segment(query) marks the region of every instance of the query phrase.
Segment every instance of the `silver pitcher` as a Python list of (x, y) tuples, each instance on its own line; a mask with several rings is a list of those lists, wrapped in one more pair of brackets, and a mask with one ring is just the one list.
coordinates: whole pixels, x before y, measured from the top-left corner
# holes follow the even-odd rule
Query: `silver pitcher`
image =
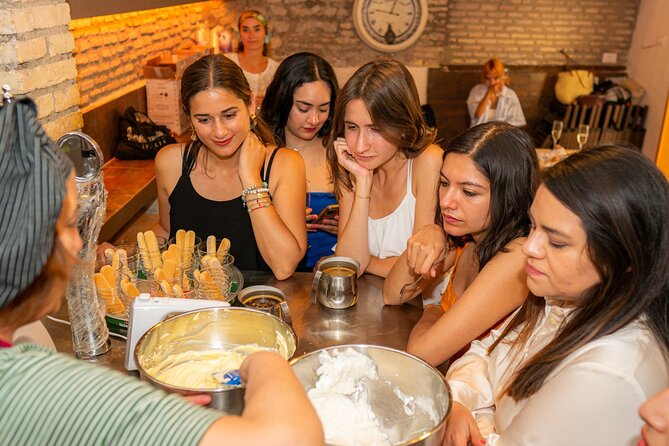
[(313, 280), (311, 296), (312, 303), (318, 302), (325, 307), (333, 309), (343, 309), (351, 307), (357, 303), (357, 277), (360, 266), (358, 262), (352, 258), (338, 256), (340, 257), (331, 257), (319, 263)]

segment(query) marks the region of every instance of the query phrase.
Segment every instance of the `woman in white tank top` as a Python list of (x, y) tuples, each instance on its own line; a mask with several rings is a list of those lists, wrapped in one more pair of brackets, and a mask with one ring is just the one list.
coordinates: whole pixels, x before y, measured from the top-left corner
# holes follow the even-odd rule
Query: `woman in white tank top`
[(381, 58), (358, 69), (343, 88), (336, 105), (332, 132), (328, 146), (328, 159), (340, 205), (339, 233), (336, 255), (354, 257), (361, 265), (359, 273), (369, 272), (384, 278), (405, 248), (408, 238), (418, 229), (434, 222), (437, 203), (436, 185), (438, 181), (442, 152), (440, 148), (432, 144), (435, 135), (433, 130), (428, 128), (423, 118), (417, 91), (411, 74), (401, 63), (389, 58)]

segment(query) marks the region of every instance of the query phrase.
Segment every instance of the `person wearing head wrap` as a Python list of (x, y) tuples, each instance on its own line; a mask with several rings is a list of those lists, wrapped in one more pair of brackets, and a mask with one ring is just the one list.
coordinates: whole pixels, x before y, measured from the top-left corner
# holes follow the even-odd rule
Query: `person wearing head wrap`
[[(3, 105), (0, 111), (0, 280), (0, 445), (83, 444), (118, 444), (166, 445), (209, 444), (306, 445), (323, 444), (323, 432), (316, 413), (287, 362), (276, 353), (261, 352), (250, 355), (242, 364), (239, 372), (246, 383), (246, 405), (242, 416), (224, 416), (219, 412), (193, 404), (208, 404), (209, 396), (199, 395), (187, 400), (177, 395), (169, 395), (145, 383), (102, 366), (96, 366), (29, 343), (12, 345), (11, 339), (18, 328), (59, 309), (70, 273), (82, 244), (77, 227), (77, 192), (71, 163), (65, 154), (52, 143), (38, 122), (34, 103), (27, 98)], [(285, 411), (291, 414), (290, 418), (275, 416)]]
[(267, 18), (257, 10), (248, 10), (241, 13), (237, 22), (238, 26), (239, 40), (238, 52), (225, 55), (241, 67), (252, 91), (257, 95), (256, 103), (260, 106), (265, 95), (266, 89), (272, 80), (279, 65), (277, 61), (268, 57), (268, 50), (271, 34)]

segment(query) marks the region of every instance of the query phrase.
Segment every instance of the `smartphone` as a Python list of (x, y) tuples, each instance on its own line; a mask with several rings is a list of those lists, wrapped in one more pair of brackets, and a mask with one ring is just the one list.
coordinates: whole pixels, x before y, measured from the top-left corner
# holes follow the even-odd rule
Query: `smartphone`
[(339, 205), (337, 204), (331, 204), (323, 208), (323, 209), (318, 215), (318, 222), (322, 222), (325, 219), (333, 220), (336, 215), (338, 215), (339, 211)]

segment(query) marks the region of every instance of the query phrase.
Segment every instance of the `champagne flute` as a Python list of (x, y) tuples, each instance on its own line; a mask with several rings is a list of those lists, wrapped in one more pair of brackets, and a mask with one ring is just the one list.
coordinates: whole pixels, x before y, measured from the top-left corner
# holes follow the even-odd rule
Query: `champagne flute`
[(589, 134), (589, 125), (583, 124), (582, 124), (578, 126), (577, 140), (579, 147), (579, 151), (582, 150), (582, 149), (588, 138)]
[(554, 120), (552, 126), (551, 134), (553, 142), (553, 147), (554, 151), (557, 147), (557, 144), (561, 136), (563, 129), (563, 121), (559, 120)]

